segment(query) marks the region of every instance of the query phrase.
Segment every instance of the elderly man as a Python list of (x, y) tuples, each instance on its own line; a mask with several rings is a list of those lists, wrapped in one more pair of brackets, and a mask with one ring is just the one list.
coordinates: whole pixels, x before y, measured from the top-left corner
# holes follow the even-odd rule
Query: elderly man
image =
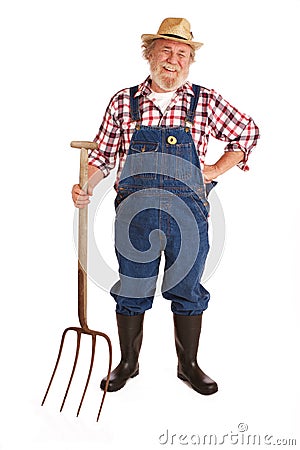
[[(203, 311), (207, 308), (210, 295), (200, 282), (209, 248), (208, 237), (209, 204), (207, 198), (209, 191), (215, 186), (217, 177), (236, 165), (243, 170), (248, 170), (247, 160), (258, 139), (258, 128), (250, 117), (240, 112), (214, 91), (188, 82), (189, 67), (194, 60), (195, 52), (202, 44), (193, 40), (189, 22), (183, 18), (167, 18), (161, 23), (157, 34), (142, 34), (144, 57), (148, 60), (150, 67), (150, 76), (138, 86), (119, 91), (110, 101), (95, 141), (99, 147), (89, 154), (89, 195), (85, 195), (78, 185), (73, 186), (72, 195), (75, 206), (81, 208), (88, 204), (95, 185), (114, 168), (118, 157), (118, 170), (115, 186), (117, 193), (116, 201), (115, 243), (120, 279), (110, 291), (116, 302), (116, 314), (122, 360), (112, 373), (108, 390), (117, 391), (140, 372), (138, 360), (142, 342), (144, 313), (152, 307), (161, 256), (165, 257), (164, 277), (162, 285), (162, 296), (170, 301), (174, 319), (175, 343), (178, 359), (177, 375), (197, 392), (206, 395), (216, 393), (218, 385), (198, 367), (197, 356)], [(227, 143), (224, 153), (216, 163), (211, 165), (204, 164), (210, 135)], [(101, 389), (105, 387), (105, 378), (101, 383)]]

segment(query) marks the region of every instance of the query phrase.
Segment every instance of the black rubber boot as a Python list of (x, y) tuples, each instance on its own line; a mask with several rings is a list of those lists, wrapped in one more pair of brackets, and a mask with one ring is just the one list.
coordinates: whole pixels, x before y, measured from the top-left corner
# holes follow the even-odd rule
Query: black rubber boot
[[(129, 378), (132, 378), (138, 375), (139, 369), (138, 359), (142, 342), (143, 332), (143, 326), (144, 314), (142, 314), (131, 316), (116, 314), (119, 338), (121, 354), (121, 360), (119, 364), (111, 373), (107, 391), (112, 392), (117, 391), (124, 387)], [(101, 382), (100, 388), (104, 391), (107, 378), (104, 378)]]
[(204, 395), (209, 395), (218, 391), (217, 383), (207, 376), (199, 367), (197, 361), (197, 354), (202, 321), (202, 315), (192, 316), (174, 315), (175, 341), (176, 350), (178, 358), (178, 368), (177, 377), (186, 382), (197, 392)]

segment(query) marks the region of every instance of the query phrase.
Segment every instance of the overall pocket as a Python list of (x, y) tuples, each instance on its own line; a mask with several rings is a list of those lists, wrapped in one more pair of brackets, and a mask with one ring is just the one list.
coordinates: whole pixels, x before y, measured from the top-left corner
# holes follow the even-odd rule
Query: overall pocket
[(192, 143), (184, 143), (182, 144), (166, 144), (166, 153), (165, 160), (164, 164), (165, 174), (180, 181), (187, 180), (192, 177), (193, 169), (192, 161), (193, 155)]
[(130, 175), (139, 178), (143, 178), (152, 179), (156, 178), (158, 166), (158, 150), (159, 144), (155, 142), (134, 141), (130, 144), (129, 151), (127, 158), (129, 159)]

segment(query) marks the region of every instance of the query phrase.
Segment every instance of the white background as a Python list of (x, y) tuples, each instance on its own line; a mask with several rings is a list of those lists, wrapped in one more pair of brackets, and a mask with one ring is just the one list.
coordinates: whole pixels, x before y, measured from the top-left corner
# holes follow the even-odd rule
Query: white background
[[(296, 424), (299, 400), (298, 328), (299, 312), (299, 191), (298, 178), (299, 156), (299, 23), (300, 1), (242, 0), (122, 2), (63, 0), (58, 1), (12, 0), (1, 2), (1, 185), (2, 189), (1, 238), (1, 327), (0, 449), (131, 449), (182, 448), (192, 434), (216, 434), (220, 440), (228, 432), (226, 448), (232, 448), (229, 435), (237, 433), (240, 422), (248, 425), (248, 434), (272, 435), (277, 438), (298, 438)], [(205, 42), (190, 73), (190, 81), (215, 89), (241, 110), (253, 116), (260, 128), (262, 138), (250, 161), (251, 172), (243, 173), (236, 168), (222, 177), (217, 188), (226, 218), (226, 248), (218, 269), (206, 284), (211, 293), (211, 303), (204, 317), (199, 356), (200, 366), (219, 383), (219, 393), (207, 398), (197, 394), (176, 378), (176, 361), (170, 305), (158, 295), (152, 310), (146, 316), (140, 375), (119, 392), (107, 396), (100, 422), (95, 422), (100, 398), (98, 384), (105, 372), (106, 348), (101, 342), (90, 390), (79, 418), (74, 417), (83, 382), (79, 372), (88, 364), (89, 342), (83, 342), (79, 371), (70, 398), (61, 414), (59, 408), (75, 344), (69, 336), (62, 369), (45, 405), (39, 407), (55, 361), (62, 329), (76, 323), (77, 260), (73, 242), (73, 207), (70, 195), (71, 187), (78, 179), (78, 151), (69, 147), (70, 140), (94, 138), (110, 97), (119, 89), (141, 82), (148, 74), (147, 64), (140, 56), (140, 34), (156, 32), (162, 19), (169, 16), (189, 18), (196, 41)], [(114, 364), (118, 362), (119, 354), (113, 301), (107, 292), (89, 283), (89, 323), (91, 327), (108, 333), (113, 341)], [(105, 214), (98, 219), (97, 242), (113, 262), (112, 220), (114, 211), (108, 201)], [(223, 147), (211, 142), (211, 160)], [(163, 445), (165, 432), (175, 436)], [(187, 435), (186, 441), (180, 441), (180, 434)]]

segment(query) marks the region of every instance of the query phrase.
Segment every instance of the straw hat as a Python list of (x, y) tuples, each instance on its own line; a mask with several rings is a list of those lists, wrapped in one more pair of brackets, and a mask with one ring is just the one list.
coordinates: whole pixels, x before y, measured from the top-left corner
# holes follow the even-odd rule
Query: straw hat
[(186, 19), (182, 18), (165, 18), (162, 22), (158, 30), (157, 34), (143, 34), (141, 37), (142, 41), (146, 43), (148, 41), (153, 39), (157, 39), (161, 38), (178, 42), (184, 43), (189, 45), (196, 50), (200, 48), (203, 44), (202, 43), (193, 41), (193, 35), (190, 29), (190, 23)]

